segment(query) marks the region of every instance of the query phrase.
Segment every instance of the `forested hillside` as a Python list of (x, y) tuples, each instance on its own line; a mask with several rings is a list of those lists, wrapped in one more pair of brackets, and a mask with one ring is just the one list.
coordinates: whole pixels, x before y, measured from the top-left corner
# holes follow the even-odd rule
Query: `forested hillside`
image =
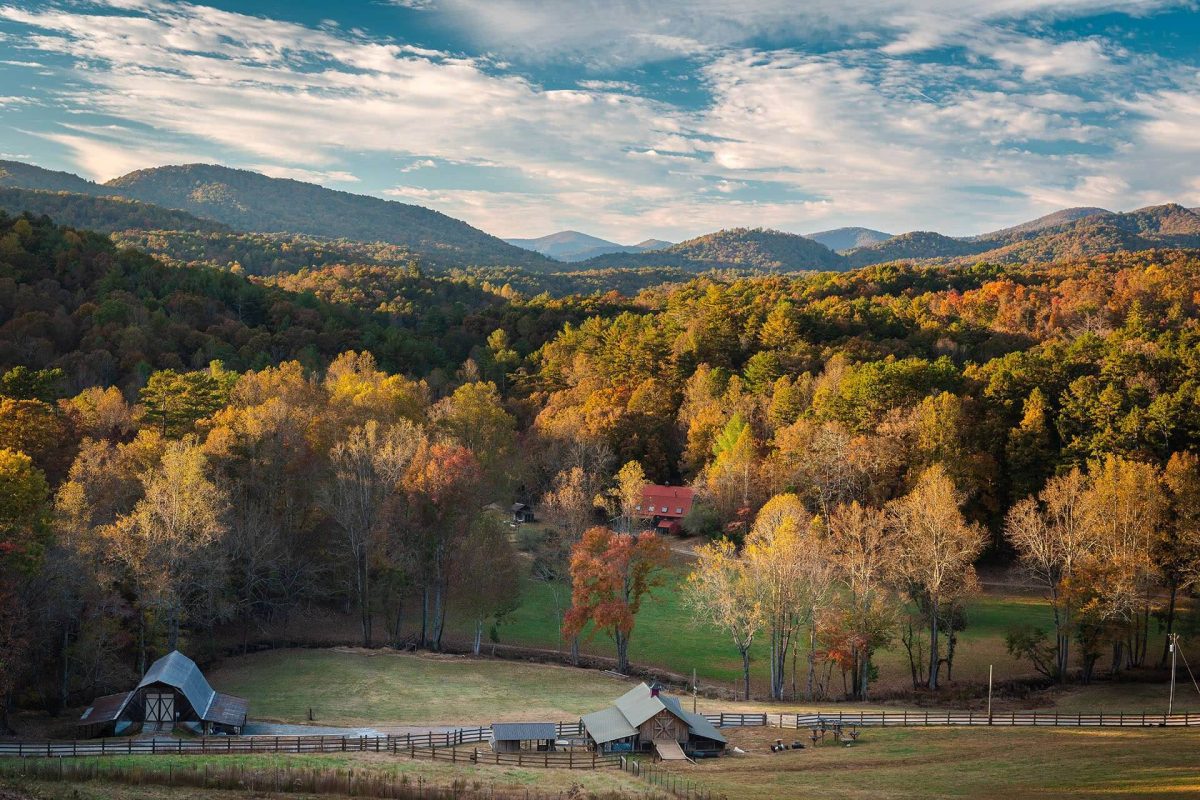
[(211, 220), (198, 218), (188, 213), (115, 197), (104, 197), (65, 192), (33, 190), (0, 187), (0, 210), (12, 216), (27, 212), (36, 216), (47, 215), (59, 224), (105, 232), (123, 231), (128, 229), (168, 231), (185, 236), (193, 232), (214, 232), (227, 230), (227, 226)]
[[(1143, 664), (1152, 612), (1173, 625), (1175, 601), (1200, 557), (1189, 504), (1199, 497), (1200, 392), (1200, 252), (1163, 250), (1072, 259), (1049, 265), (883, 266), (802, 276), (706, 276), (637, 293), (535, 298), (478, 277), (427, 276), (416, 266), (328, 264), (253, 280), (230, 270), (168, 265), (95, 234), (56, 226), (44, 219), (0, 217), (0, 475), (6, 488), (0, 527), (0, 645), (22, 657), (0, 661), (0, 677), (16, 702), (56, 708), (125, 684), (136, 664), (185, 640), (198, 652), (220, 632), (267, 632), (305, 610), (352, 614), (361, 641), (440, 647), (448, 614), (496, 637), (528, 580), (552, 584), (557, 597), (570, 597), (570, 548), (608, 547), (593, 521), (628, 517), (641, 480), (691, 484), (698, 500), (684, 524), (691, 534), (747, 543), (719, 557), (788, 559), (787, 541), (840, 542), (848, 532), (877, 536), (880, 580), (863, 612), (837, 552), (828, 556), (829, 606), (786, 618), (812, 626), (812, 646), (849, 675), (854, 696), (866, 693), (872, 649), (908, 642), (916, 676), (922, 646), (950, 658), (974, 582), (973, 560), (1026, 564), (1039, 518), (1070, 490), (1087, 499), (1085, 571), (1075, 574), (1065, 641), (1079, 641), (1089, 671), (1100, 646), (1113, 648), (1115, 669)], [(535, 501), (556, 530), (521, 561), (487, 503), (504, 508), (517, 499)], [(931, 588), (917, 562), (928, 508), (962, 543), (952, 582)], [(1030, 630), (1013, 639), (1014, 653), (1043, 660), (1051, 646)], [(369, 499), (368, 516), (347, 513), (349, 497)], [(565, 622), (593, 625), (583, 604)]]
[(451, 217), (422, 207), (324, 188), (318, 185), (214, 165), (194, 164), (140, 170), (107, 182), (106, 188), (122, 195), (169, 208), (179, 208), (244, 231), (293, 233), (370, 242), (378, 241), (402, 245), (463, 264), (545, 266), (552, 263), (540, 255), (513, 246)]

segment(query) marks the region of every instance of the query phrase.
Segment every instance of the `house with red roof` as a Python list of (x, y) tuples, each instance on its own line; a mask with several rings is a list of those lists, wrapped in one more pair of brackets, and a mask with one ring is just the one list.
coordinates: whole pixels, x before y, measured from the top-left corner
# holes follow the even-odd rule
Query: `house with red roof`
[(651, 525), (660, 532), (679, 533), (683, 519), (691, 510), (694, 499), (694, 491), (691, 487), (658, 485), (650, 485), (644, 486), (642, 500), (636, 509), (640, 517), (651, 520)]

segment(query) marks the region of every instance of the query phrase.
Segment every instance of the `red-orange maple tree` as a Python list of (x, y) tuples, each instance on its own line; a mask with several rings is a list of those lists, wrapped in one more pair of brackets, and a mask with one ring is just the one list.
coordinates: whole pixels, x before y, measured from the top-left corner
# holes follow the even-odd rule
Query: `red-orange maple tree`
[(585, 532), (580, 542), (573, 548), (570, 565), (572, 584), (572, 605), (565, 616), (563, 628), (566, 638), (577, 636), (590, 622), (598, 630), (605, 631), (613, 638), (616, 646), (619, 672), (628, 672), (628, 645), (642, 601), (651, 590), (662, 583), (661, 571), (669, 560), (669, 549), (665, 541), (652, 532), (621, 534), (602, 527), (594, 527)]

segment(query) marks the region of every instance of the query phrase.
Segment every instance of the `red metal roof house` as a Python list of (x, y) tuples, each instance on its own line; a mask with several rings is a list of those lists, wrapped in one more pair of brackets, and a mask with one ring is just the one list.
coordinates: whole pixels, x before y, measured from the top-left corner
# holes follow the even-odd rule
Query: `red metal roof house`
[(690, 512), (694, 499), (694, 490), (688, 487), (656, 485), (647, 485), (643, 491), (642, 503), (636, 508), (640, 516), (651, 519), (655, 528), (667, 532), (678, 532), (682, 519)]

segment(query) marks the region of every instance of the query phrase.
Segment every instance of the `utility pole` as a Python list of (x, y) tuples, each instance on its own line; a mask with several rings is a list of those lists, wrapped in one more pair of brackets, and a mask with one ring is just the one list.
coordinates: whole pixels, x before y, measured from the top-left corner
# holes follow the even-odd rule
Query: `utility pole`
[(988, 695), (987, 700), (987, 708), (988, 724), (992, 725), (992, 700), (993, 678), (993, 665), (989, 665)]
[(1169, 647), (1171, 655), (1171, 662), (1170, 685), (1167, 715), (1170, 716), (1172, 712), (1176, 681), (1176, 664), (1178, 645), (1178, 634), (1171, 633)]

